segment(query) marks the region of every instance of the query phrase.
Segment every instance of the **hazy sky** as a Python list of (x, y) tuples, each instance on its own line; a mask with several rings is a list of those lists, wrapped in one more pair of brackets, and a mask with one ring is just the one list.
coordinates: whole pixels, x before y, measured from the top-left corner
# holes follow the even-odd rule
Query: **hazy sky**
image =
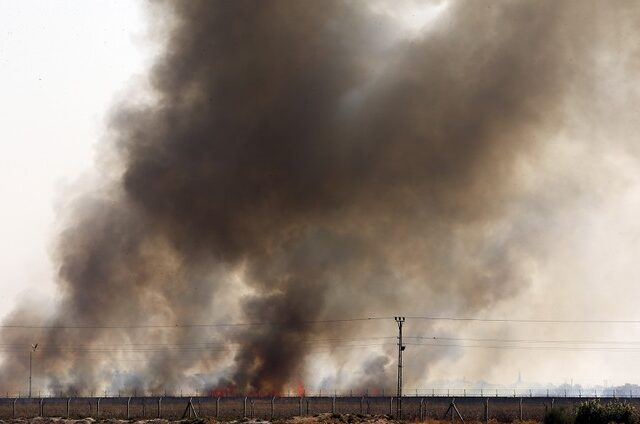
[[(93, 172), (97, 146), (105, 136), (105, 120), (114, 100), (144, 79), (144, 71), (153, 58), (153, 45), (145, 33), (144, 2), (116, 0), (66, 1), (0, 0), (0, 196), (3, 202), (0, 211), (0, 289), (0, 317), (8, 313), (19, 296), (35, 296), (51, 303), (56, 296), (53, 283), (55, 266), (50, 260), (50, 248), (58, 229), (56, 219), (70, 192)], [(608, 136), (580, 125), (559, 133), (558, 142), (547, 153), (549, 182), (554, 183), (554, 176), (584, 174), (593, 179), (592, 192), (556, 215), (552, 224), (560, 254), (544, 258), (532, 266), (530, 287), (486, 314), (496, 316), (540, 317), (539, 310), (551, 311), (558, 319), (640, 319), (637, 260), (640, 249), (640, 177), (636, 151), (632, 151), (634, 133), (622, 131), (614, 136), (623, 139), (619, 148), (600, 144)], [(640, 381), (639, 353), (585, 352), (499, 352), (472, 349), (439, 363), (432, 371), (431, 379), (463, 378), (513, 382), (521, 370), (525, 380), (561, 382), (574, 378), (577, 383), (597, 384), (606, 379), (611, 384)], [(640, 326), (502, 328), (472, 325), (444, 329), (468, 337), (525, 337), (640, 341)], [(634, 118), (623, 105), (638, 100), (631, 88), (637, 85), (625, 72), (613, 73), (593, 90), (608, 93), (602, 104), (613, 105), (626, 113), (615, 113), (619, 128), (635, 129)], [(373, 6), (383, 13), (392, 13), (404, 34), (414, 35), (445, 3), (416, 10), (410, 1), (395, 9), (376, 2)], [(477, 363), (486, 364), (499, 357), (500, 368), (476, 368)], [(531, 176), (531, 187), (546, 186), (537, 176)], [(608, 114), (598, 110), (595, 104), (592, 116), (602, 118)], [(419, 354), (409, 348), (407, 356), (419, 361)], [(603, 69), (608, 69), (606, 61), (614, 59), (603, 57)], [(522, 175), (527, 175), (527, 163), (523, 163)], [(571, 143), (576, 137), (588, 142)], [(460, 371), (451, 375), (451, 366)], [(479, 362), (477, 356), (487, 357)]]
[(145, 47), (143, 8), (141, 2), (114, 0), (92, 1), (22, 1), (0, 0), (0, 195), (3, 200), (0, 210), (0, 233), (1, 278), (0, 315), (4, 315), (17, 296), (52, 295), (53, 266), (49, 259), (49, 250), (55, 230), (56, 207), (62, 207), (63, 193), (93, 168), (95, 145), (104, 133), (105, 116), (118, 92), (122, 92), (134, 76), (143, 70), (149, 52)]

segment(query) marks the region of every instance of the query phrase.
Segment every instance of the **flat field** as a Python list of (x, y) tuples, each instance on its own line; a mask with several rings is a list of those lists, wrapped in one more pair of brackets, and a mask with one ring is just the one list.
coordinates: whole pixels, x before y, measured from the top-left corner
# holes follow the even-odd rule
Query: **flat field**
[[(155, 419), (178, 420), (184, 418), (209, 418), (221, 421), (248, 419), (268, 421), (303, 419), (335, 417), (334, 422), (351, 422), (369, 417), (391, 420), (395, 413), (396, 399), (389, 397), (225, 397), (218, 398), (208, 397), (108, 397), (104, 398), (88, 397), (59, 398), (23, 399), (0, 398), (0, 419), (29, 419), (37, 417), (62, 417), (76, 420), (90, 417), (95, 420), (151, 420)], [(450, 420), (450, 405), (454, 402), (457, 409), (466, 422), (485, 422), (487, 411), (489, 420), (504, 423), (520, 421), (541, 421), (546, 411), (552, 408), (572, 408), (590, 398), (512, 397), (404, 397), (402, 403), (402, 418), (407, 421)], [(640, 398), (625, 399), (640, 410)], [(613, 399), (601, 399), (607, 402)]]

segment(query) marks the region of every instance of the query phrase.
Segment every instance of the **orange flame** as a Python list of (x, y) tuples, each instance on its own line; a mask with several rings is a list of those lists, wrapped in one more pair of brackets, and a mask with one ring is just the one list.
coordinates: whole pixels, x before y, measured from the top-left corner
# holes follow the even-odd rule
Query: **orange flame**
[(298, 396), (304, 396), (306, 392), (305, 387), (303, 381), (299, 380), (296, 387), (296, 392)]
[(217, 387), (210, 390), (210, 393), (212, 397), (219, 397), (232, 396), (236, 394), (237, 392), (237, 388), (236, 386), (232, 384), (228, 384), (228, 385), (221, 387)]

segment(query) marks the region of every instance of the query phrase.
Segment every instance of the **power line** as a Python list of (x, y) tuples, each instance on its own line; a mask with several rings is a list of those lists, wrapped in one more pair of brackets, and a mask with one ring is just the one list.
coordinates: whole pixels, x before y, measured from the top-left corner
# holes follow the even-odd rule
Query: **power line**
[(15, 324), (0, 324), (0, 328), (13, 329), (168, 329), (220, 327), (237, 327), (260, 326), (285, 326), (293, 324), (316, 324), (345, 323), (362, 321), (385, 320), (393, 318), (391, 317), (362, 317), (360, 318), (330, 319), (328, 320), (307, 320), (273, 321), (239, 322), (202, 323), (188, 324), (140, 324), (118, 325), (49, 325)]
[(536, 350), (559, 351), (575, 351), (598, 352), (640, 352), (640, 348), (608, 347), (579, 347), (557, 346), (525, 346), (503, 345), (478, 345), (456, 344), (439, 344), (435, 343), (431, 344), (427, 343), (406, 343), (413, 346), (445, 347), (473, 348), (488, 349), (520, 350)]
[(556, 319), (552, 320), (548, 319), (519, 319), (497, 318), (456, 317), (446, 317), (424, 316), (407, 316), (407, 319), (417, 320), (440, 321), (456, 321), (475, 322), (498, 323), (527, 323), (550, 324), (640, 324), (640, 320), (564, 320)]
[[(47, 345), (41, 344), (41, 350), (57, 351), (91, 349), (102, 349), (127, 350), (124, 348), (134, 349), (157, 350), (191, 348), (199, 348), (205, 350), (212, 347), (220, 346), (241, 345), (245, 343), (232, 341), (218, 342), (213, 341), (209, 342), (173, 343), (125, 343), (103, 344), (79, 344)], [(308, 339), (302, 339), (296, 343), (313, 345), (322, 344), (327, 344), (333, 346), (337, 342), (355, 342), (373, 340), (381, 340), (396, 339), (392, 336), (380, 336), (376, 337), (362, 337), (340, 338)], [(22, 350), (27, 348), (25, 344), (10, 343), (0, 344), (0, 350), (4, 348), (17, 348)]]
[[(87, 344), (41, 345), (41, 351), (81, 352), (86, 351), (123, 352), (130, 351), (159, 352), (176, 350), (180, 351), (191, 350), (211, 351), (214, 347), (242, 346), (243, 342), (213, 342), (171, 343), (125, 343), (103, 344)], [(588, 345), (592, 344), (601, 345), (606, 349), (608, 345), (615, 345), (624, 347), (626, 345), (639, 345), (640, 341), (634, 340), (627, 341), (617, 340), (594, 340), (582, 339), (578, 340), (570, 339), (566, 340), (552, 339), (517, 339), (495, 338), (472, 338), (429, 336), (403, 336), (407, 339), (418, 340), (430, 340), (438, 344), (409, 343), (413, 345), (455, 346), (462, 347), (466, 345), (451, 344), (443, 345), (438, 341), (475, 342), (542, 344), (565, 344), (570, 345), (577, 344)], [(343, 346), (347, 343), (376, 340), (386, 340), (397, 339), (393, 336), (380, 336), (374, 337), (329, 338), (319, 339), (302, 339), (297, 343), (312, 345)], [(0, 351), (27, 351), (28, 345), (15, 344), (0, 344)], [(511, 345), (504, 345), (504, 348), (515, 347)], [(613, 347), (610, 349), (617, 349), (620, 347)]]
[(562, 340), (554, 339), (511, 339), (489, 338), (466, 338), (429, 336), (406, 336), (404, 338), (422, 340), (434, 340), (457, 341), (491, 342), (523, 343), (536, 343), (559, 344), (607, 344), (630, 345), (640, 344), (640, 341), (636, 340), (629, 341), (613, 340), (573, 339)]
[[(344, 323), (383, 320), (393, 320), (393, 316), (371, 316), (369, 317), (360, 317), (339, 319), (317, 320), (262, 321), (246, 322), (227, 322), (183, 324), (179, 323), (173, 324), (135, 324), (101, 325), (82, 324), (72, 325), (7, 324), (0, 324), (0, 328), (13, 329), (170, 329), (193, 328), (240, 327), (263, 326), (284, 326), (294, 324), (319, 324)], [(553, 319), (528, 319), (461, 317), (441, 316), (407, 316), (406, 318), (412, 320), (443, 321), (478, 322), (491, 323), (523, 323), (546, 324), (640, 324), (640, 320), (597, 320), (593, 319), (585, 320), (573, 319), (569, 320)]]
[[(229, 352), (233, 353), (251, 350), (247, 348), (221, 348), (217, 349), (199, 348), (192, 348), (190, 349), (176, 349), (172, 350), (156, 349), (122, 350), (124, 349), (76, 349), (64, 351), (64, 352), (90, 354), (109, 354), (111, 355), (115, 353), (170, 353), (174, 352), (189, 353), (189, 352), (196, 353), (204, 352), (207, 353), (225, 353)], [(307, 353), (330, 352), (336, 349), (353, 349), (386, 346), (395, 346), (395, 343), (378, 343), (376, 344), (348, 345), (329, 346), (322, 349), (312, 349), (307, 351)], [(25, 350), (23, 349), (0, 349), (0, 352), (6, 353), (7, 352), (24, 354)]]

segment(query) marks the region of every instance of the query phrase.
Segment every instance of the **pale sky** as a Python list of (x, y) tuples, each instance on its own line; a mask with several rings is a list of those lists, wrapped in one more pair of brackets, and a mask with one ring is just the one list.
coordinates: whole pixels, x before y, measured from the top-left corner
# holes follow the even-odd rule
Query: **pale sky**
[(52, 295), (54, 268), (49, 259), (49, 252), (53, 239), (56, 215), (55, 204), (65, 191), (65, 186), (72, 185), (93, 169), (95, 145), (104, 133), (106, 114), (118, 93), (123, 91), (135, 76), (142, 73), (150, 56), (145, 34), (143, 2), (116, 0), (84, 1), (80, 0), (51, 1), (16, 0), (0, 0), (0, 194), (2, 201), (0, 212), (0, 234), (1, 278), (0, 315), (5, 315), (17, 296), (39, 294)]

